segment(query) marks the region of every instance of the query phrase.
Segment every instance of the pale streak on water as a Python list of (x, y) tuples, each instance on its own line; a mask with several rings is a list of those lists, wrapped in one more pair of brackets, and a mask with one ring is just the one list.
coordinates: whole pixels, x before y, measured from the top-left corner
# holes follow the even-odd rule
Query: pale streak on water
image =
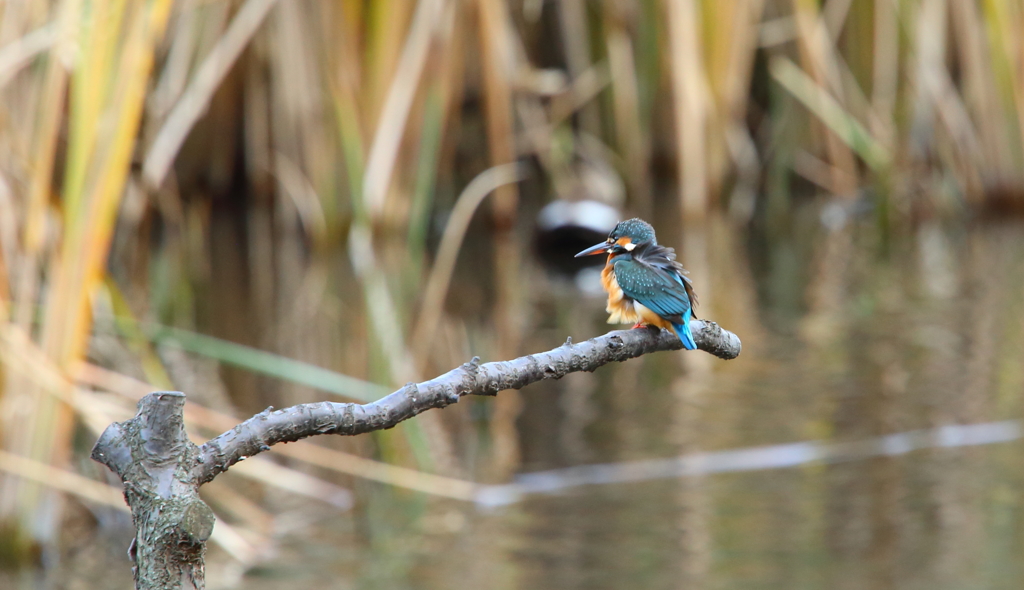
[(531, 494), (555, 494), (583, 486), (617, 484), (727, 473), (791, 468), (814, 463), (835, 463), (861, 460), (873, 457), (904, 455), (921, 449), (966, 447), (1010, 442), (1020, 439), (1024, 433), (1020, 421), (1009, 420), (965, 425), (946, 425), (930, 429), (910, 431), (846, 442), (808, 441), (765, 446), (695, 453), (677, 457), (614, 463), (593, 464), (521, 474), (510, 484), (483, 486), (478, 493), (476, 503), (484, 508), (516, 503)]

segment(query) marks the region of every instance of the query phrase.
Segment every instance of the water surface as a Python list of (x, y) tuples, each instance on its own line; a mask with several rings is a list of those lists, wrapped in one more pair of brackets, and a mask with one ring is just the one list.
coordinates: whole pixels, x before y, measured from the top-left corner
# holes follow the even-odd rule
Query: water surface
[[(357, 508), (347, 513), (273, 494), (264, 498), (278, 515), (280, 546), (275, 556), (243, 576), (217, 547), (210, 550), (210, 587), (241, 581), (245, 588), (572, 589), (888, 589), (1020, 588), (1023, 583), (1021, 395), (1024, 390), (1024, 224), (988, 221), (971, 227), (924, 224), (883, 245), (870, 227), (849, 226), (831, 234), (819, 229), (747, 235), (716, 221), (704, 234), (686, 237), (683, 255), (702, 296), (701, 313), (742, 335), (745, 350), (739, 360), (724, 363), (699, 353), (662, 353), (527, 388), (515, 404), (489, 398), (466, 400), (445, 416), (462, 424), (458, 442), (467, 477), (499, 486), (501, 505), (475, 505), (431, 498), (366, 482), (354, 482)], [(579, 340), (605, 331), (602, 299), (585, 295), (567, 278), (549, 275), (533, 260), (527, 272), (539, 285), (528, 301), (530, 327), (519, 348), (524, 352), (558, 346), (568, 334)], [(499, 440), (492, 427), (501, 412), (512, 412), (514, 444)], [(115, 558), (108, 571), (128, 568)]]

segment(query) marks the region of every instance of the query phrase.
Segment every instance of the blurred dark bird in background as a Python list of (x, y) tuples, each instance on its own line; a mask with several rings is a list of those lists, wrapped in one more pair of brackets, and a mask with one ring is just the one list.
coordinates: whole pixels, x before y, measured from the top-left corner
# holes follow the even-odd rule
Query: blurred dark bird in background
[(573, 276), (586, 268), (593, 266), (589, 261), (576, 259), (571, 256), (582, 248), (606, 236), (607, 229), (621, 219), (620, 210), (599, 200), (591, 199), (574, 200), (557, 199), (543, 207), (537, 215), (537, 229), (534, 242), (535, 253), (540, 261), (549, 269), (563, 275)]

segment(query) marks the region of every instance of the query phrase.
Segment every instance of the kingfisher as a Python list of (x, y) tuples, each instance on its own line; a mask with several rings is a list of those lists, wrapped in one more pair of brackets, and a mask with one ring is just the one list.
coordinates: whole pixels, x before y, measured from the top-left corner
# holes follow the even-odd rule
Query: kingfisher
[(607, 311), (610, 315), (607, 323), (624, 323), (635, 322), (634, 329), (646, 325), (656, 326), (674, 332), (687, 350), (697, 349), (689, 325), (690, 319), (696, 317), (692, 310), (697, 304), (697, 297), (682, 265), (677, 261), (674, 249), (657, 244), (654, 228), (648, 223), (638, 218), (618, 222), (605, 241), (579, 252), (576, 257), (607, 253), (607, 261), (601, 275), (604, 288), (608, 294)]

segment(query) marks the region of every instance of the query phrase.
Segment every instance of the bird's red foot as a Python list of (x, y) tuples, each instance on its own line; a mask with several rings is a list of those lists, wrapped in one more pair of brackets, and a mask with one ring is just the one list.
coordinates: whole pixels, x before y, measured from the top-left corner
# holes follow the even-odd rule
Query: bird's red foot
[(634, 329), (645, 328), (646, 326), (647, 325), (642, 322), (638, 322), (631, 328)]

